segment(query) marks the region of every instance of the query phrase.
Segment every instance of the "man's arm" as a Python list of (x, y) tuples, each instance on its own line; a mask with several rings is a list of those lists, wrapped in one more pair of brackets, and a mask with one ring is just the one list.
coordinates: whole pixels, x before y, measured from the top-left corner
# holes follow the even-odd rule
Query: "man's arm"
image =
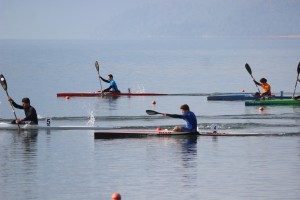
[(260, 83), (255, 80), (253, 80), (256, 85), (260, 85)]
[(182, 119), (182, 115), (174, 114), (165, 114), (165, 116), (166, 116), (174, 118), (178, 118)]
[(110, 87), (109, 87), (102, 91), (105, 92), (109, 92), (112, 87), (111, 85)]
[(17, 104), (11, 99), (12, 104), (15, 108), (20, 109), (24, 109), (23, 106)]
[(101, 80), (107, 83), (111, 82), (105, 79), (100, 76), (98, 76), (102, 79)]

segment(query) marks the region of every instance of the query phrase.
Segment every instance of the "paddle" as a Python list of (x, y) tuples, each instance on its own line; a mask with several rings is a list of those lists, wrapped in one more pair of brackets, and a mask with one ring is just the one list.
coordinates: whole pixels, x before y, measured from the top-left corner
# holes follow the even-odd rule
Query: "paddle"
[[(9, 96), (7, 89), (7, 83), (5, 78), (1, 73), (0, 76), (0, 82), (3, 88), (7, 95), (8, 98)], [(13, 112), (16, 120), (17, 120), (17, 117), (13, 106), (11, 101), (9, 101)], [(19, 124), (17, 124), (19, 129), (20, 129), (20, 128)]]
[[(246, 63), (245, 66), (246, 69), (252, 78), (254, 82), (254, 80), (255, 80), (253, 76), (252, 75), (252, 71), (248, 63)], [(258, 86), (255, 84), (259, 92), (260, 93), (261, 93)]]
[(294, 97), (297, 85), (299, 79), (300, 67), (300, 61), (297, 68), (297, 77), (294, 90), (293, 95), (293, 99)]
[(146, 110), (146, 113), (149, 115), (164, 114), (163, 113), (157, 112), (153, 110)]
[(97, 60), (95, 63), (95, 66), (98, 73), (98, 79), (99, 77), (101, 91), (102, 91), (102, 87), (100, 75), (99, 70), (99, 65)]

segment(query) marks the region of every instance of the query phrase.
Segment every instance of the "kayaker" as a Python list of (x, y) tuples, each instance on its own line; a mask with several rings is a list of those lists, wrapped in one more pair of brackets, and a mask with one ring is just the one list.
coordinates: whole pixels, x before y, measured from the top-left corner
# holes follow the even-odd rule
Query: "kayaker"
[(262, 79), (261, 77), (260, 82), (257, 82), (255, 79), (254, 82), (255, 84), (261, 86), (263, 89), (263, 93), (259, 95), (263, 97), (267, 97), (271, 96), (271, 86), (267, 83), (267, 79), (263, 78)]
[(115, 81), (113, 79), (113, 75), (111, 74), (108, 75), (108, 80), (107, 80), (103, 78), (99, 75), (99, 78), (101, 78), (101, 80), (105, 82), (110, 84), (110, 86), (104, 90), (98, 92), (101, 92), (99, 93), (108, 92), (120, 92)]
[(13, 99), (9, 96), (8, 97), (8, 101), (11, 101), (13, 106), (18, 109), (23, 109), (25, 113), (25, 118), (21, 119), (17, 119), (12, 121), (11, 123), (14, 124), (38, 124), (38, 119), (37, 114), (35, 108), (30, 105), (30, 99), (26, 97), (22, 99), (22, 105), (19, 105), (15, 103)]
[(180, 107), (182, 115), (176, 114), (171, 114), (163, 113), (164, 116), (166, 116), (174, 118), (178, 118), (182, 119), (186, 121), (186, 127), (180, 126), (175, 126), (173, 130), (174, 131), (184, 131), (193, 132), (197, 132), (197, 119), (194, 113), (190, 111), (189, 106), (186, 104), (185, 104)]

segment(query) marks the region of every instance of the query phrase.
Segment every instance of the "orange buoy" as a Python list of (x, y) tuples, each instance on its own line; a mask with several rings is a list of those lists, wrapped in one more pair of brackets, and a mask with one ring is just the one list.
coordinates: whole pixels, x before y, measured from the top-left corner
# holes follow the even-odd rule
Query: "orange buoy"
[(113, 199), (111, 200), (121, 200), (121, 195), (119, 193), (115, 192), (116, 193), (113, 193), (111, 198)]
[(246, 91), (244, 89), (240, 91), (243, 93)]
[(154, 101), (153, 99), (152, 104), (155, 105), (156, 103), (155, 99)]
[(66, 95), (65, 99), (69, 99), (71, 97), (67, 96)]
[(159, 127), (155, 129), (158, 131), (161, 131), (161, 128)]
[(262, 111), (265, 109), (263, 107), (259, 107), (259, 110)]

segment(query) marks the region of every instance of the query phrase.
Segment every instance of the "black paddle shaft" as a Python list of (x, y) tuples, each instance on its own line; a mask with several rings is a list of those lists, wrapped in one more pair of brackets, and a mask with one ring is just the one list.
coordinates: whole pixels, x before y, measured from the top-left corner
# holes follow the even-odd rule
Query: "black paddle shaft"
[(298, 81), (299, 81), (300, 67), (300, 61), (297, 68), (297, 77), (294, 90), (293, 95), (293, 99), (294, 97), (295, 93)]

